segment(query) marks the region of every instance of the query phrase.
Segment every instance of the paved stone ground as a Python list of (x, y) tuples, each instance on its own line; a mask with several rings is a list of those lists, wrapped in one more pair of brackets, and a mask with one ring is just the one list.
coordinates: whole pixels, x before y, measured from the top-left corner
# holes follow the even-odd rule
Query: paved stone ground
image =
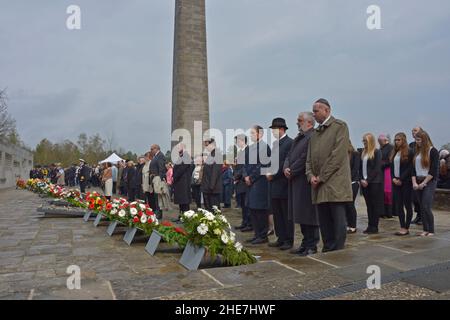
[[(366, 267), (374, 264), (380, 266), (382, 277), (446, 262), (450, 262), (450, 212), (436, 212), (436, 236), (432, 238), (422, 238), (414, 235), (421, 230), (414, 225), (411, 236), (398, 238), (392, 234), (398, 229), (398, 220), (381, 220), (380, 225), (381, 234), (369, 236), (361, 234), (367, 222), (363, 200), (359, 200), (358, 234), (349, 235), (346, 250), (301, 258), (264, 245), (248, 247), (254, 254), (261, 256), (261, 262), (248, 266), (211, 268), (207, 266), (198, 271), (189, 272), (178, 263), (181, 251), (168, 247), (152, 257), (144, 251), (145, 239), (129, 246), (122, 240), (123, 232), (108, 237), (105, 223), (95, 228), (91, 222), (84, 223), (81, 218), (39, 218), (35, 208), (47, 201), (30, 192), (10, 189), (0, 191), (0, 299), (297, 299), (298, 295), (336, 288), (367, 279)], [(329, 294), (326, 299), (450, 299), (450, 271), (446, 270), (432, 273), (424, 272), (406, 279), (394, 279), (377, 290), (364, 289), (340, 294)], [(68, 275), (66, 271), (71, 264), (81, 267), (81, 290), (68, 290), (66, 284)], [(240, 211), (228, 208), (224, 213), (235, 226), (240, 222)], [(252, 235), (237, 232), (239, 239), (243, 241)], [(176, 217), (176, 210), (171, 210), (164, 218)]]

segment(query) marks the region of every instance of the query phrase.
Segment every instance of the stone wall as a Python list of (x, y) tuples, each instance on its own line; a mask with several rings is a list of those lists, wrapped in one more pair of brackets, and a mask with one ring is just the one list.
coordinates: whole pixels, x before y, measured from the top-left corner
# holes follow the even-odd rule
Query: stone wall
[(450, 214), (450, 190), (438, 189), (437, 189), (435, 194), (433, 207), (438, 210), (449, 211)]
[(29, 172), (33, 166), (33, 156), (32, 152), (22, 148), (16, 146), (4, 144), (5, 143), (0, 142), (0, 189), (7, 188), (15, 186), (17, 178), (21, 178), (26, 179), (29, 177)]

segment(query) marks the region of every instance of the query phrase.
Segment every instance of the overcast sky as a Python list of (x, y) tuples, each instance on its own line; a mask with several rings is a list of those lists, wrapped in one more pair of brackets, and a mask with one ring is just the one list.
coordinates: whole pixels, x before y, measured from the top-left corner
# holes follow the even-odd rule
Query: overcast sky
[[(394, 1), (336, 0), (207, 0), (207, 21), (210, 110), (212, 126), (219, 129), (246, 128), (256, 123), (268, 127), (273, 117), (287, 118), (290, 136), (296, 136), (296, 116), (300, 111), (309, 110), (316, 98), (325, 97), (330, 101), (336, 116), (347, 121), (355, 146), (360, 146), (364, 132), (383, 133), (409, 132), (414, 125), (420, 124), (427, 130), (438, 147), (450, 141), (450, 0), (400, 0)], [(151, 143), (160, 143), (164, 150), (169, 148), (170, 131), (174, 12), (175, 0), (73, 0), (69, 1), (57, 0), (0, 0), (0, 87), (8, 87), (10, 111), (16, 119), (19, 131), (25, 143), (33, 148), (44, 137), (56, 142), (69, 138), (75, 140), (79, 133), (114, 135), (117, 145), (139, 153), (147, 151)], [(66, 8), (72, 4), (81, 6), (81, 30), (71, 31), (66, 28)], [(366, 9), (371, 3), (380, 6), (382, 30), (368, 30)]]

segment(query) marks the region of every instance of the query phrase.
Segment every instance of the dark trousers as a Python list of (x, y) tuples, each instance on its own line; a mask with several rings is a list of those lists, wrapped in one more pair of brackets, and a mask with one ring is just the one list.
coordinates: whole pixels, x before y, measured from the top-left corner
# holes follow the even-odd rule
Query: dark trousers
[(347, 226), (351, 228), (356, 228), (357, 226), (357, 211), (355, 205), (355, 201), (358, 194), (359, 188), (359, 183), (354, 183), (352, 184), (353, 196), (353, 202), (350, 202), (346, 203), (346, 212)]
[(237, 200), (239, 201), (238, 203), (242, 211), (242, 219), (241, 226), (246, 227), (252, 227), (251, 219), (250, 215), (250, 211), (248, 207), (246, 205), (246, 194), (244, 193), (242, 193), (237, 195)]
[(184, 213), (185, 212), (190, 210), (190, 205), (188, 204), (179, 204), (180, 214), (180, 215)]
[(212, 212), (213, 208), (213, 206), (218, 206), (216, 207), (220, 208), (220, 200), (221, 194), (209, 193), (203, 193), (204, 203), (205, 209)]
[(242, 199), (240, 199), (244, 196), (245, 198), (245, 194), (241, 193), (240, 194), (236, 193), (236, 204), (237, 202), (236, 208), (242, 208), (241, 205), (241, 203)]
[(113, 182), (113, 186), (112, 193), (115, 194), (117, 193), (117, 182)]
[(85, 193), (86, 188), (87, 184), (87, 183), (86, 181), (82, 181), (81, 183), (80, 181), (80, 191), (81, 193)]
[(151, 193), (149, 192), (145, 192), (144, 195), (145, 200), (144, 200), (147, 205), (149, 205), (149, 207), (153, 209), (151, 206)]
[(201, 185), (192, 185), (191, 189), (192, 191), (192, 197), (194, 201), (196, 204), (197, 208), (201, 208)]
[(232, 184), (227, 184), (229, 185), (223, 185), (222, 196), (222, 203), (223, 203), (225, 208), (227, 208), (231, 207), (232, 189)]
[(417, 194), (416, 192), (413, 192), (413, 197), (414, 211), (415, 211), (417, 215), (416, 214), (416, 219), (420, 221), (421, 220), (420, 207), (420, 206)]
[(288, 199), (272, 199), (272, 211), (274, 220), (274, 224), (275, 232), (278, 238), (277, 242), (282, 243), (287, 243), (292, 244), (294, 240), (294, 225), (293, 221), (288, 218)]
[[(393, 202), (394, 214), (398, 215), (401, 228), (409, 229), (413, 217), (412, 198), (412, 191), (413, 191), (411, 182), (409, 183), (405, 183), (400, 186), (393, 185)], [(405, 214), (405, 208), (406, 210), (406, 217)]]
[(329, 202), (317, 205), (318, 210), (318, 214), (321, 234), (323, 243), (323, 251), (329, 251), (340, 250), (344, 248), (346, 239), (347, 232), (346, 227), (346, 216), (345, 203), (334, 203)]
[(317, 244), (319, 243), (320, 239), (320, 235), (319, 226), (317, 226), (301, 224), (300, 226), (303, 237), (302, 244), (301, 242), (301, 247), (308, 249), (317, 249)]
[(378, 231), (379, 218), (383, 215), (384, 209), (384, 187), (383, 183), (370, 183), (367, 188), (362, 188), (364, 198), (366, 203), (368, 216), (368, 231)]
[(135, 201), (136, 197), (136, 190), (134, 188), (130, 187), (127, 191), (128, 191), (128, 201), (131, 202)]
[(153, 211), (154, 212), (156, 213), (160, 213), (161, 211), (158, 204), (158, 195), (155, 193), (150, 193), (149, 200), (149, 204)]
[(434, 216), (432, 210), (432, 206), (434, 198), (434, 194), (437, 186), (437, 178), (428, 183), (426, 187), (422, 190), (416, 191), (417, 197), (419, 204), (419, 211), (421, 215), (422, 219), (423, 227), (423, 231), (431, 233), (434, 233)]
[(136, 190), (135, 198), (141, 200), (145, 200), (145, 196), (141, 187), (140, 186), (136, 186), (135, 190)]
[(254, 209), (250, 209), (250, 213), (252, 222), (252, 224), (255, 234), (255, 238), (261, 239), (265, 239), (268, 237), (267, 235), (269, 227), (268, 224), (268, 214), (267, 210)]

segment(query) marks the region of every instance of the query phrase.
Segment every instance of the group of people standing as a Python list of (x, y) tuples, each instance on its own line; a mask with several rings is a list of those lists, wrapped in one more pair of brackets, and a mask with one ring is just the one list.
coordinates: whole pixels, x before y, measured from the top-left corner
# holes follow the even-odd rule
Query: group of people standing
[[(439, 152), (433, 145), (427, 132), (420, 128), (413, 128), (413, 141), (408, 146), (406, 134), (397, 132), (393, 146), (384, 134), (378, 138), (381, 147), (377, 149), (375, 135), (368, 133), (363, 138), (364, 149), (356, 150), (351, 143), (346, 122), (332, 117), (330, 103), (322, 98), (314, 103), (312, 112), (301, 112), (297, 120), (299, 133), (293, 140), (288, 136), (286, 122), (281, 118), (274, 119), (270, 128), (276, 140), (271, 148), (262, 140), (263, 130), (261, 126), (253, 126), (250, 135), (253, 145), (247, 146), (246, 136), (236, 136), (236, 143), (239, 148), (238, 159), (244, 164), (236, 166), (235, 175), (237, 186), (236, 191), (245, 194), (245, 203), (242, 196), (242, 223), (237, 228), (247, 232), (251, 227), (256, 234), (247, 242), (254, 244), (268, 243), (268, 214), (273, 213), (277, 241), (268, 245), (302, 256), (315, 254), (321, 237), (323, 242), (322, 252), (344, 249), (347, 234), (357, 233), (357, 215), (355, 201), (361, 189), (367, 207), (368, 225), (363, 234), (378, 234), (379, 217), (398, 216), (401, 228), (395, 235), (402, 236), (408, 235), (415, 205), (418, 216), (416, 223), (423, 224), (423, 231), (419, 236), (433, 236), (435, 231), (432, 205), (439, 175)], [(273, 172), (261, 173), (269, 166), (258, 158), (255, 165), (248, 161), (249, 154), (261, 154), (256, 150), (265, 150), (269, 157), (271, 152), (278, 155), (279, 168)], [(294, 241), (294, 224), (299, 224), (303, 238), (299, 248), (292, 249)]]
[[(163, 208), (168, 208), (171, 195), (181, 214), (189, 210), (191, 202), (210, 211), (220, 207), (223, 202), (226, 208), (231, 206), (231, 194), (235, 192), (237, 205), (242, 209), (242, 223), (234, 228), (244, 232), (254, 232), (254, 236), (246, 242), (256, 245), (267, 243), (271, 247), (288, 250), (293, 254), (305, 256), (317, 253), (318, 242), (322, 239), (324, 252), (339, 250), (344, 248), (347, 236), (357, 232), (357, 213), (355, 202), (360, 191), (364, 197), (367, 208), (368, 225), (363, 234), (376, 234), (379, 230), (379, 218), (398, 216), (401, 228), (395, 235), (402, 236), (408, 235), (413, 216), (413, 205), (418, 215), (414, 222), (423, 225), (421, 236), (433, 236), (435, 231), (432, 207), (435, 190), (443, 175), (443, 167), (448, 166), (449, 153), (439, 152), (433, 145), (428, 133), (419, 127), (412, 129), (413, 141), (408, 145), (406, 133), (399, 132), (395, 136), (393, 145), (385, 134), (378, 137), (379, 149), (375, 136), (370, 133), (364, 135), (362, 141), (364, 147), (356, 150), (351, 143), (347, 123), (333, 117), (330, 103), (325, 99), (319, 99), (313, 105), (312, 111), (301, 112), (297, 119), (298, 133), (294, 139), (288, 136), (286, 121), (282, 118), (275, 118), (270, 127), (275, 140), (271, 148), (263, 139), (264, 128), (255, 124), (250, 130), (250, 145), (246, 134), (235, 136), (237, 154), (233, 168), (224, 161), (224, 157), (213, 138), (204, 141), (204, 153), (191, 157), (183, 143), (176, 145), (176, 157), (169, 163), (157, 144), (152, 145), (149, 152), (138, 158), (137, 165), (132, 161), (122, 161), (116, 164), (104, 163), (98, 174), (106, 197), (110, 198), (116, 192), (132, 201), (140, 199), (148, 203), (161, 220)], [(93, 173), (82, 158), (75, 174), (81, 189), (83, 193)], [(302, 240), (299, 248), (293, 248), (296, 224), (300, 225)], [(54, 172), (58, 182), (64, 181), (64, 170), (56, 164)], [(269, 243), (271, 217), (272, 216), (277, 241)], [(38, 171), (29, 174), (38, 175)]]
[(138, 158), (136, 165), (132, 160), (120, 161), (116, 165), (111, 163), (104, 163), (101, 172), (101, 180), (104, 191), (105, 197), (110, 199), (112, 195), (117, 193), (127, 198), (129, 201), (142, 200), (149, 204), (155, 213), (158, 219), (162, 219), (163, 209), (169, 207), (168, 203), (170, 199), (168, 186), (166, 182), (166, 174), (167, 172), (166, 159), (160, 149), (159, 145), (154, 144), (146, 154)]

